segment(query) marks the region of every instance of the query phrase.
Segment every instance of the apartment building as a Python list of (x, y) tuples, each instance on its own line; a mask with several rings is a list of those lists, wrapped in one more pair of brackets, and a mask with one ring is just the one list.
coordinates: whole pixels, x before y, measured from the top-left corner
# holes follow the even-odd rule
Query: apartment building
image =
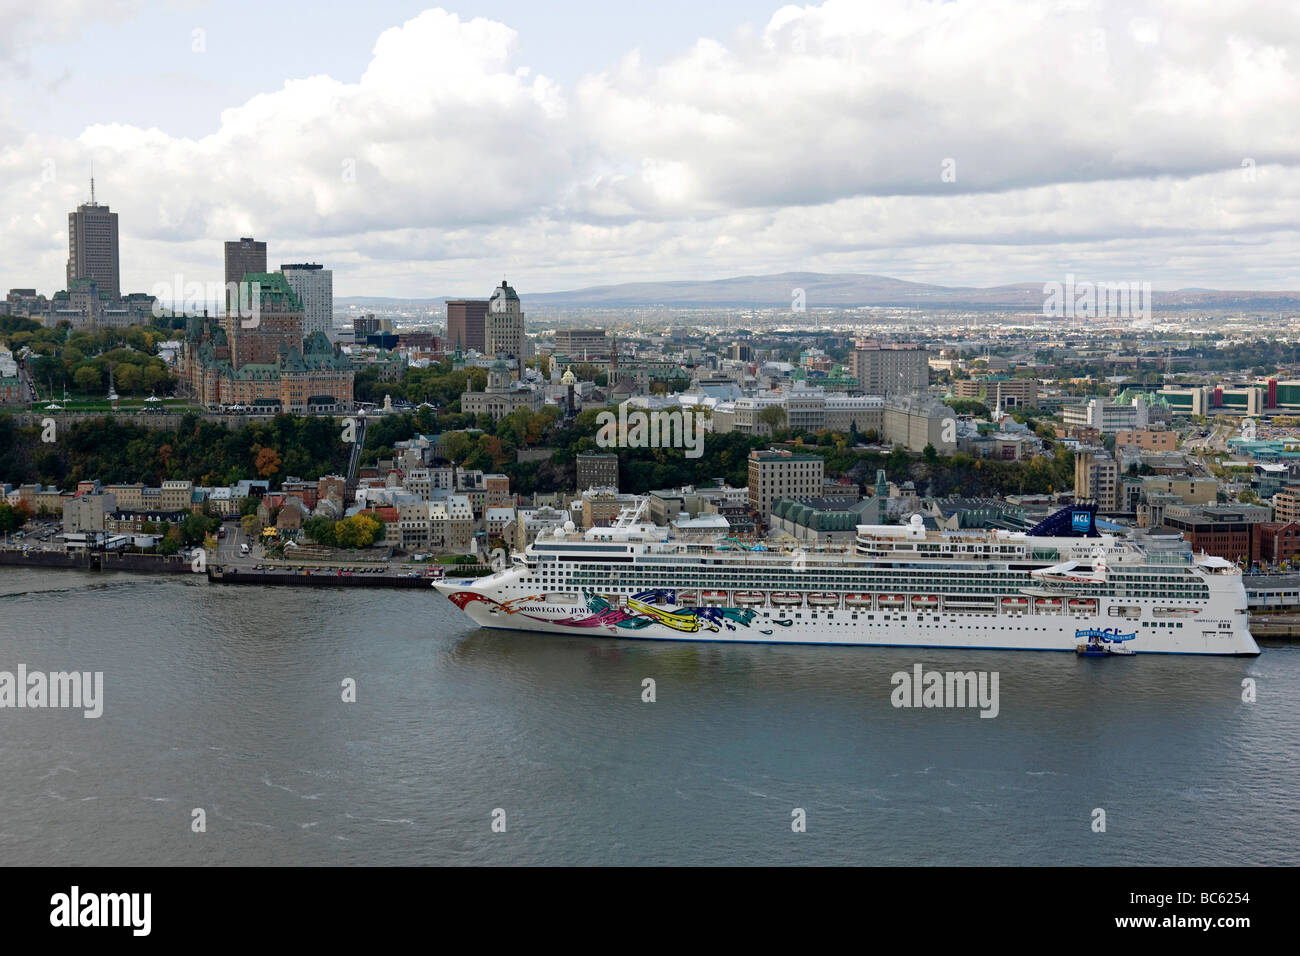
[(775, 501), (785, 498), (801, 499), (821, 497), (824, 483), (824, 461), (820, 456), (783, 449), (770, 448), (766, 450), (755, 450), (750, 453), (748, 461), (748, 498), (750, 507), (766, 520)]

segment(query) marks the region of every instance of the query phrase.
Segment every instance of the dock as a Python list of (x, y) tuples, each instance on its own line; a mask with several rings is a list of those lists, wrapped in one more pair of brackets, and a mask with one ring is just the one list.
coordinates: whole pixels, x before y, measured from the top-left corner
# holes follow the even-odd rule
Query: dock
[(416, 576), (394, 573), (344, 573), (337, 569), (320, 568), (308, 570), (242, 570), (236, 567), (220, 566), (208, 566), (207, 571), (208, 582), (215, 584), (236, 584), (270, 586), (403, 588), (407, 589), (420, 588), (431, 589), (434, 581), (441, 579), (434, 576), (421, 574)]

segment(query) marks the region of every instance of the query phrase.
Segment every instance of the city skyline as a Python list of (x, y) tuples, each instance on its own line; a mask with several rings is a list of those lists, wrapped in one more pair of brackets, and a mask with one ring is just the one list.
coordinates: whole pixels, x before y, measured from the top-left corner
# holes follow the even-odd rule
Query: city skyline
[[(1100, 281), (1147, 280), (1156, 288), (1296, 289), (1299, 136), (1300, 15), (1286, 5), (1221, 5), (1190, 27), (1161, 4), (1050, 4), (1031, 13), (1010, 5), (896, 3), (868, 11), (833, 1), (804, 8), (737, 2), (700, 18), (667, 16), (640, 41), (647, 15), (633, 12), (591, 28), (603, 37), (561, 63), (566, 34), (515, 4), (461, 3), (456, 13), (383, 3), (367, 14), (368, 33), (333, 31), (327, 43), (229, 82), (218, 72), (244, 10), (121, 8), (109, 15), (77, 9), (77, 23), (33, 9), (11, 14), (0, 67), (25, 101), (0, 103), (0, 128), (19, 130), (0, 152), (9, 222), (3, 286), (54, 289), (65, 269), (66, 213), (85, 200), (93, 160), (99, 198), (121, 216), (122, 288), (149, 289), (179, 273), (201, 282), (220, 278), (214, 243), (249, 234), (270, 239), (281, 262), (322, 262), (335, 273), (335, 295), (417, 297), (473, 292), (509, 274), (516, 287), (539, 293), (628, 281), (664, 281), (797, 271), (869, 273), (940, 284), (987, 286), (1089, 275)], [(202, 88), (190, 112), (167, 111), (172, 93), (110, 98), (136, 80), (126, 70), (102, 76), (96, 116), (60, 101), (84, 80), (77, 65), (51, 76), (44, 62), (73, 62), (105, 30), (122, 40), (148, 39), (179, 88)], [(48, 115), (36, 123), (25, 115), (43, 104)]]

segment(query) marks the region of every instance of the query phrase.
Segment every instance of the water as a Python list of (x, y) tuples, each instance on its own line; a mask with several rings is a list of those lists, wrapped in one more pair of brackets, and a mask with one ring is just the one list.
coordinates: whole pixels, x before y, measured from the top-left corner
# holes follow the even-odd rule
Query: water
[[(781, 864), (1295, 864), (1300, 862), (1300, 649), (1275, 644), (1256, 660), (1167, 657), (1083, 661), (1059, 654), (692, 645), (480, 631), (434, 592), (209, 586), (200, 579), (0, 570), (0, 669), (104, 671), (104, 716), (86, 720), (79, 711), (0, 709), (0, 859), (9, 864)], [(975, 710), (894, 709), (890, 676), (918, 662), (937, 670), (994, 670), (1000, 674), (1000, 714), (983, 720)], [(1244, 677), (1258, 681), (1258, 703), (1240, 701)], [(357, 703), (343, 703), (341, 681), (357, 680)], [(793, 809), (806, 810), (807, 833), (791, 832)], [(656, 680), (657, 702), (640, 700), (645, 677)], [(1106, 810), (1106, 833), (1091, 832), (1092, 811)], [(195, 807), (206, 811), (206, 833), (190, 831)], [(505, 810), (506, 833), (490, 829), (496, 808)]]

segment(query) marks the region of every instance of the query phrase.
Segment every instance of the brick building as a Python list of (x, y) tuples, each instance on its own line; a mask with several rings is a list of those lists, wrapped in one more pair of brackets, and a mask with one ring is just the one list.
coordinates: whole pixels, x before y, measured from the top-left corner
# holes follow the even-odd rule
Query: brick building
[(1216, 555), (1231, 561), (1258, 562), (1261, 533), (1257, 530), (1259, 526), (1270, 521), (1270, 508), (1249, 505), (1215, 506), (1170, 505), (1164, 511), (1164, 527), (1181, 533), (1193, 551)]

